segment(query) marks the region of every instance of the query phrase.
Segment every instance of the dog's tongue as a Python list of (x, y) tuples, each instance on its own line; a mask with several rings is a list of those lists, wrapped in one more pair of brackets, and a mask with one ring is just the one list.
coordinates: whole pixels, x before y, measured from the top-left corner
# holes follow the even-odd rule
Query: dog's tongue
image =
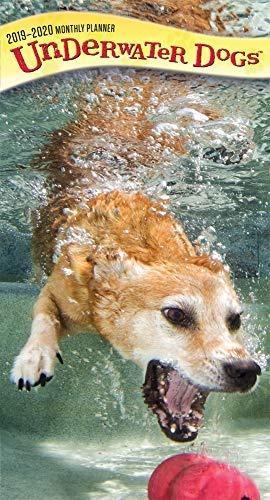
[(176, 370), (171, 370), (169, 377), (169, 387), (166, 393), (166, 397), (171, 411), (175, 414), (181, 414), (188, 413), (190, 410), (192, 402), (194, 397), (198, 391), (198, 388), (190, 384), (184, 379), (182, 378)]
[(151, 360), (148, 365), (143, 390), (146, 403), (157, 416), (162, 431), (171, 439), (178, 442), (185, 442), (194, 440), (197, 436), (198, 430), (202, 422), (204, 406), (208, 393), (202, 390), (188, 381), (175, 369), (171, 365), (163, 363), (157, 360)]

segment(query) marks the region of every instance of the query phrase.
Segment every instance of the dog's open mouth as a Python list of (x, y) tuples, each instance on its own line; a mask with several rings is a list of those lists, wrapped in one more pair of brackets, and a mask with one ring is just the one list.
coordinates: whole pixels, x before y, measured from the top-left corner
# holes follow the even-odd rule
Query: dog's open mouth
[(157, 360), (153, 360), (148, 363), (143, 390), (145, 401), (151, 410), (157, 415), (160, 426), (165, 435), (174, 441), (183, 442), (192, 441), (197, 437), (198, 431), (203, 419), (204, 404), (209, 393), (201, 389), (182, 377), (180, 373), (171, 366), (163, 363)]

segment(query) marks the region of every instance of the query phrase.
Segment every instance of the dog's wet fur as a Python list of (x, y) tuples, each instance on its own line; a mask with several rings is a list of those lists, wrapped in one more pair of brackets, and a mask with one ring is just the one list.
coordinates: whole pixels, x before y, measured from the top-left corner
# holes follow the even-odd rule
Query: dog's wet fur
[[(136, 177), (141, 164), (148, 173), (154, 172), (158, 165), (168, 164), (168, 158), (180, 157), (185, 151), (185, 133), (172, 136), (162, 129), (156, 135), (155, 124), (149, 118), (149, 109), (155, 110), (161, 99), (172, 104), (179, 96), (185, 98), (186, 88), (182, 83), (184, 77), (137, 70), (130, 78), (127, 72), (103, 73), (94, 80), (91, 92), (98, 97), (98, 102), (85, 107), (77, 120), (63, 129), (56, 131), (35, 161), (45, 163), (50, 173), (47, 181), (48, 199), (35, 216), (33, 243), (33, 260), (50, 276), (33, 309), (33, 320), (30, 338), (15, 361), (11, 377), (21, 390), (38, 385), (44, 386), (53, 376), (56, 357), (62, 363), (59, 342), (63, 336), (81, 331), (96, 331), (115, 346), (122, 355), (140, 365), (146, 371), (143, 392), (146, 403), (157, 416), (161, 428), (170, 439), (183, 442), (193, 440), (202, 421), (205, 401), (210, 391), (245, 392), (254, 386), (260, 370), (243, 345), (241, 331), (241, 306), (231, 283), (228, 268), (208, 255), (198, 255), (179, 222), (168, 211), (163, 202), (154, 201), (141, 192), (125, 191), (125, 184), (110, 191), (108, 187), (117, 167)], [(142, 9), (151, 14), (151, 20), (159, 21), (163, 15), (181, 19), (180, 2), (132, 2), (138, 18)], [(200, 106), (199, 111), (210, 120), (216, 117), (214, 112)], [(197, 30), (207, 30), (201, 24), (203, 16), (199, 18)], [(183, 26), (192, 29), (197, 18), (194, 13), (191, 25)], [(189, 117), (183, 117), (183, 129)], [(194, 0), (199, 10), (203, 5)]]

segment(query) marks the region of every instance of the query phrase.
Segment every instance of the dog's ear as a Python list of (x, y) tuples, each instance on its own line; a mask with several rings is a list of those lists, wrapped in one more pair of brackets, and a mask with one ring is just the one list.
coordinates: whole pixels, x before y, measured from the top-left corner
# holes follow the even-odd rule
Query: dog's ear
[(112, 278), (115, 279), (126, 277), (133, 277), (138, 276), (145, 272), (148, 267), (138, 262), (133, 258), (129, 258), (123, 251), (112, 251), (105, 254), (92, 256), (87, 255), (87, 251), (73, 245), (69, 250), (68, 255), (71, 268), (77, 280), (82, 284), (86, 284), (89, 280), (93, 279), (97, 281), (105, 281)]
[(114, 258), (106, 257), (101, 258), (96, 260), (93, 270), (93, 276), (96, 281), (101, 281), (106, 280), (110, 277), (114, 276), (116, 278), (121, 277), (124, 271), (125, 267), (125, 261), (120, 258), (115, 256)]
[(85, 251), (82, 252), (81, 248), (74, 245), (71, 245), (67, 253), (70, 263), (71, 270), (72, 270), (74, 275), (79, 282), (83, 284), (93, 277), (93, 273), (95, 262), (89, 257)]
[(105, 281), (108, 279), (128, 279), (135, 278), (141, 275), (147, 271), (147, 266), (137, 261), (133, 258), (128, 257), (124, 252), (118, 250), (118, 252), (96, 260), (93, 270), (93, 276), (96, 281)]
[(213, 258), (208, 255), (204, 254), (204, 255), (193, 257), (188, 259), (188, 263), (204, 267), (217, 274), (221, 274), (225, 276), (229, 276), (230, 271), (229, 266), (225, 265), (221, 262), (220, 261)]
[(92, 277), (93, 275), (93, 271), (95, 263), (94, 261), (93, 261), (89, 258), (81, 255), (81, 256), (77, 255), (73, 260), (73, 267), (76, 277), (80, 279), (80, 280), (83, 278), (88, 279)]

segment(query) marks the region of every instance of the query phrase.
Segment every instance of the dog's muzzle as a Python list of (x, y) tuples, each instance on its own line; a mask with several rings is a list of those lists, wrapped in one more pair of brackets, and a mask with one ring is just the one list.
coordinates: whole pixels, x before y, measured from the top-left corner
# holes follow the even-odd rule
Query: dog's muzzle
[(261, 375), (261, 368), (257, 363), (252, 360), (236, 360), (238, 361), (227, 362), (223, 364), (223, 368), (226, 375), (226, 380), (229, 387), (229, 391), (236, 391), (245, 392), (250, 390), (255, 384), (257, 380), (257, 376)]

